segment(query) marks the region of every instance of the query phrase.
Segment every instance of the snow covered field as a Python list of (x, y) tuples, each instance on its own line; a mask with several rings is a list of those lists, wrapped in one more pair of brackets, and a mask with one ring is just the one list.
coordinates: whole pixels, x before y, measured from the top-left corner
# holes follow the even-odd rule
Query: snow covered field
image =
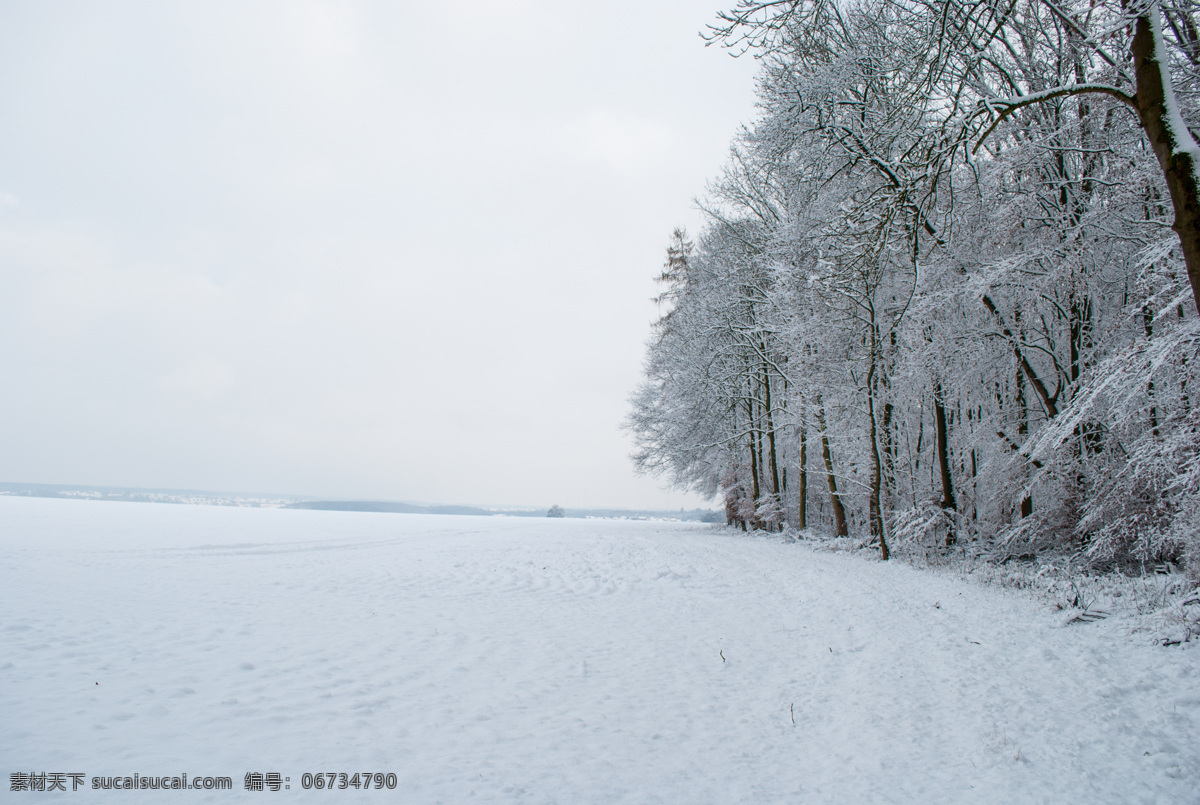
[[(85, 787), (98, 775), (219, 775), (233, 778), (233, 792), (84, 791), (48, 794), (6, 792), (8, 801), (137, 802), (730, 802), (1200, 802), (1200, 652), (1195, 645), (1158, 649), (1114, 620), (1065, 627), (1047, 606), (1017, 593), (974, 585), (950, 576), (694, 525), (645, 522), (510, 519), (220, 508), (0, 497), (0, 765), (7, 776), (17, 772), (83, 772)], [(303, 773), (394, 772), (396, 791), (304, 791)], [(244, 792), (244, 774), (257, 771), (290, 777), (288, 791)]]

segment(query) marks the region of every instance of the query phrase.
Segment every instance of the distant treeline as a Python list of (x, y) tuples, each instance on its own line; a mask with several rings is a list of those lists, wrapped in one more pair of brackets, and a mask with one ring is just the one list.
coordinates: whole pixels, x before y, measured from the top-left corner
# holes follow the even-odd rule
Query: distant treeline
[(475, 507), (450, 505), (446, 506), (425, 506), (385, 501), (301, 501), (286, 504), (283, 508), (315, 510), (427, 514), (491, 516), (495, 512)]
[[(286, 504), (284, 508), (314, 510), (423, 514), (489, 516), (546, 517), (548, 509), (487, 509), (476, 507), (453, 505), (427, 506), (385, 501), (300, 501)], [(608, 509), (563, 509), (564, 516), (578, 518), (674, 519), (688, 521), (711, 522), (723, 521), (723, 515), (713, 510), (699, 509), (672, 511)]]
[(135, 502), (144, 502), (252, 507), (279, 507), (294, 499), (282, 496), (216, 492), (196, 490), (131, 488), (95, 486), (16, 483), (0, 482), (0, 496), (13, 496)]
[[(157, 489), (17, 483), (0, 482), (0, 496), (14, 496), (140, 502), (280, 508), (312, 510), (448, 515), (545, 517), (549, 509), (494, 509), (457, 505), (419, 505), (388, 501), (336, 500), (301, 500), (294, 497), (213, 492), (197, 490)], [(724, 517), (715, 511), (700, 509), (671, 511), (608, 509), (564, 509), (564, 516), (578, 518), (672, 519), (689, 521), (716, 522)]]

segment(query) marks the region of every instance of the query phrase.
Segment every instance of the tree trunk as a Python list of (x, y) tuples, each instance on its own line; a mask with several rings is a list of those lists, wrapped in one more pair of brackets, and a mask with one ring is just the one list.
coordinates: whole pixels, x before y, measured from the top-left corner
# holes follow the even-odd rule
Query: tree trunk
[[(761, 384), (764, 402), (765, 440), (766, 454), (763, 458), (764, 464), (764, 480), (770, 480), (770, 496), (777, 507), (781, 502), (780, 491), (781, 487), (777, 455), (776, 436), (773, 421), (771, 388), (769, 370), (765, 362), (761, 366)], [(766, 526), (768, 530), (774, 530), (776, 524), (768, 522)], [(777, 525), (782, 531), (783, 525), (781, 521)], [(765, 351), (765, 344), (760, 343), (760, 347)], [(768, 468), (770, 475), (766, 476)]]
[(898, 495), (896, 471), (897, 451), (897, 438), (894, 432), (895, 410), (891, 388), (891, 381), (893, 365), (898, 348), (896, 329), (893, 325), (889, 332), (889, 359), (884, 363), (883, 376), (880, 384), (884, 401), (880, 432), (880, 443), (882, 448), (883, 468), (883, 501), (888, 511), (895, 511)]
[(760, 490), (758, 456), (758, 433), (756, 428), (755, 419), (753, 412), (753, 403), (749, 401), (748, 406), (750, 410), (750, 434), (751, 438), (750, 449), (751, 466), (752, 488), (752, 499), (756, 507), (760, 494)]
[(939, 383), (935, 384), (934, 395), (938, 458), (941, 479), (942, 495), (941, 508), (948, 510), (957, 511), (957, 506), (949, 457), (947, 416), (942, 398), (942, 390)]
[(776, 443), (776, 436), (773, 423), (770, 378), (767, 367), (763, 365), (763, 382), (765, 405), (765, 416), (767, 432), (769, 466), (771, 475), (772, 487), (772, 493), (778, 498), (780, 490), (780, 483), (778, 467)]
[[(1148, 306), (1143, 306), (1142, 311), (1145, 336), (1148, 341), (1152, 338), (1153, 310)], [(1158, 417), (1156, 405), (1151, 404), (1149, 411), (1149, 419), (1151, 428), (1153, 435), (1157, 437), (1159, 435), (1158, 426)], [(1149, 399), (1153, 402), (1155, 397), (1154, 390), (1154, 381), (1150, 379), (1147, 386), (1147, 392)]]
[(798, 528), (804, 530), (807, 526), (807, 500), (806, 429), (801, 425), (800, 434), (799, 467), (798, 512)]
[(821, 435), (822, 454), (827, 474), (827, 481), (833, 513), (836, 536), (843, 537), (848, 536), (848, 529), (845, 511), (839, 496), (833, 469), (831, 453), (826, 428), (823, 408), (819, 408), (817, 414), (818, 423)]
[[(1024, 388), (1025, 374), (1018, 369), (1016, 376), (1017, 393), (1018, 435), (1019, 443), (1024, 445), (1028, 432), (1028, 416)], [(1029, 517), (1033, 511), (1033, 503), (1031, 495), (1026, 493), (1023, 497), (1020, 507), (1020, 515), (1022, 519)]]
[(1179, 237), (1196, 308), (1200, 312), (1200, 179), (1196, 176), (1200, 165), (1200, 148), (1182, 120), (1170, 80), (1166, 51), (1162, 35), (1159, 2), (1152, 2), (1146, 12), (1138, 16), (1131, 46), (1136, 82), (1136, 100), (1141, 123), (1164, 174), (1175, 212), (1173, 228)]
[[(895, 436), (893, 432), (893, 427), (895, 408), (891, 401), (884, 403), (880, 435), (882, 445), (884, 500), (889, 511), (894, 511), (896, 507), (898, 494), (897, 489), (896, 466), (897, 453)], [(890, 394), (890, 389), (885, 384), (885, 394)]]
[[(947, 418), (940, 383), (935, 381), (934, 392), (934, 399), (937, 441), (938, 460), (941, 478), (942, 495), (941, 508), (948, 512), (957, 512), (957, 507), (949, 458)], [(951, 523), (946, 540), (947, 547), (954, 544), (955, 540), (954, 525), (954, 518), (951, 516)]]
[(873, 358), (867, 377), (868, 412), (869, 418), (869, 436), (871, 455), (870, 495), (868, 504), (871, 535), (879, 541), (881, 559), (886, 561), (889, 557), (889, 551), (884, 532), (880, 503), (881, 497), (882, 476), (874, 400), (874, 387), (875, 367)]

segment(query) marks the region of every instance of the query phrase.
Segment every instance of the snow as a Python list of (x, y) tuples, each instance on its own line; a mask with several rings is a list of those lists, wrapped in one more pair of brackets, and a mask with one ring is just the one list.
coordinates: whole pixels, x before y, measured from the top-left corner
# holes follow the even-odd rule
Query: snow
[[(187, 506), (0, 497), (0, 763), (6, 774), (23, 771), (123, 775), (232, 776), (234, 792), (189, 791), (187, 802), (275, 801), (532, 802), (1107, 802), (1200, 802), (1200, 654), (1194, 644), (1157, 648), (1118, 618), (1061, 626), (1062, 614), (1023, 594), (940, 573), (690, 523), (432, 516)], [(396, 792), (302, 791), (303, 772), (367, 771), (396, 773)], [(278, 772), (291, 779), (288, 792), (243, 792), (245, 773)], [(153, 795), (100, 790), (74, 794), (33, 794), (91, 802), (160, 801)]]

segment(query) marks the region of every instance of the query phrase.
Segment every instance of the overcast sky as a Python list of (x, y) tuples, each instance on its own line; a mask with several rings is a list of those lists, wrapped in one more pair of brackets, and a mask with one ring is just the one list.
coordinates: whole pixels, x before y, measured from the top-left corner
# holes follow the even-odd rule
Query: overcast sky
[(724, 5), (718, 0), (459, 0), (455, 2), (8, 2), (0, 4), (0, 481), (182, 488), (489, 505), (676, 507), (700, 502), (633, 473), (620, 424), (639, 376), (658, 274), (672, 227), (698, 224), (692, 200), (720, 170), (736, 128), (753, 117), (753, 62), (704, 45), (697, 34)]

